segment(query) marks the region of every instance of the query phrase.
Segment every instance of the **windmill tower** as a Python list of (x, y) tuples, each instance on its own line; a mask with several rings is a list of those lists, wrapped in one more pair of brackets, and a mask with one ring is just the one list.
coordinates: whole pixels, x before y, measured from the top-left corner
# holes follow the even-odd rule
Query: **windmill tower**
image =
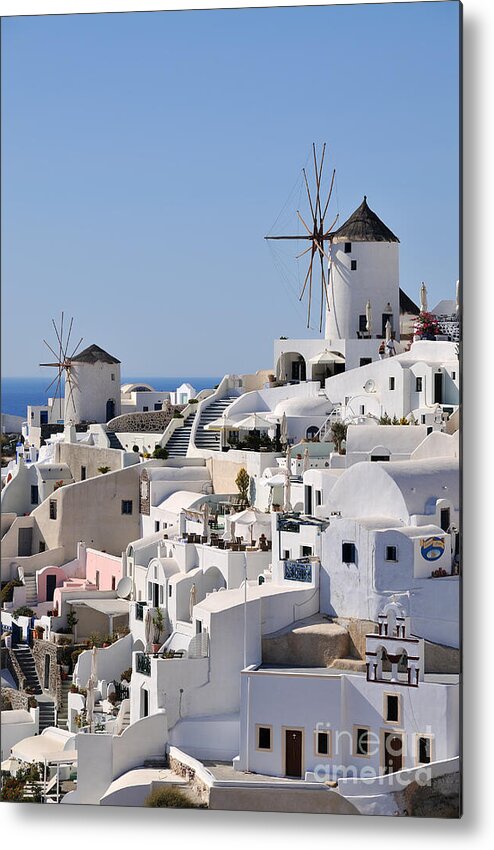
[[(98, 346), (94, 344), (77, 353), (82, 341), (82, 337), (70, 356), (68, 352), (73, 322), (71, 318), (67, 338), (64, 337), (64, 314), (62, 313), (59, 328), (52, 319), (58, 345), (58, 352), (44, 340), (45, 344), (55, 358), (55, 362), (39, 364), (44, 366), (57, 368), (57, 374), (48, 389), (55, 384), (55, 396), (58, 400), (57, 404), (63, 412), (64, 425), (69, 426), (82, 422), (105, 423), (120, 413), (120, 361)], [(62, 388), (64, 384), (64, 395), (62, 400)]]

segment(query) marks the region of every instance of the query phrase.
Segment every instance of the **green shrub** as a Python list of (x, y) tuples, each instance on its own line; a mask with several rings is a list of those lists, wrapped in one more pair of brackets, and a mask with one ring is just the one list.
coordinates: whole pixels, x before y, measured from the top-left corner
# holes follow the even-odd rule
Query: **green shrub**
[(177, 419), (184, 419), (183, 414), (176, 410), (174, 410), (172, 416), (172, 418)]
[(159, 808), (163, 807), (168, 808), (198, 808), (184, 792), (181, 788), (174, 786), (168, 786), (154, 789), (148, 796), (145, 801), (145, 807)]
[(166, 460), (168, 457), (168, 452), (166, 448), (158, 445), (156, 445), (152, 455), (153, 458)]
[(130, 667), (122, 672), (121, 675), (120, 680), (130, 682), (132, 674), (132, 667)]
[(23, 586), (21, 581), (15, 579), (6, 583), (2, 588), (0, 592), (0, 606), (7, 602), (13, 602), (13, 591), (15, 587)]
[(35, 611), (27, 606), (22, 606), (14, 611), (12, 615), (14, 619), (19, 619), (17, 618), (21, 616), (32, 617), (35, 615)]

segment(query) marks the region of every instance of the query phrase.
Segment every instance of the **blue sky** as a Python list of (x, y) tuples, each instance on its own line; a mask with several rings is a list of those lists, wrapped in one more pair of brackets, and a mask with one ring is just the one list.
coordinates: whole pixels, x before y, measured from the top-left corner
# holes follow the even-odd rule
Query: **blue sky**
[(46, 355), (41, 338), (53, 341), (50, 322), (62, 310), (75, 317), (74, 334), (88, 344), (94, 341), (120, 358), (125, 375), (221, 374), (271, 367), (273, 337), (306, 336), (305, 307), (296, 300), (297, 270), (292, 246), (281, 248), (274, 258), (263, 238), (296, 186), (278, 226), (292, 231), (299, 198), (299, 178), (313, 142), (328, 144), (327, 164), (337, 169), (337, 188), (331, 206), (342, 222), (359, 204), (363, 197), (400, 238), (401, 286), (417, 301), (420, 281), (427, 281), (430, 307), (442, 297), (453, 297), (458, 271), (458, 3), (442, 2), (358, 6), (55, 16), (4, 19), (2, 23), (2, 237), (3, 375), (36, 375)]

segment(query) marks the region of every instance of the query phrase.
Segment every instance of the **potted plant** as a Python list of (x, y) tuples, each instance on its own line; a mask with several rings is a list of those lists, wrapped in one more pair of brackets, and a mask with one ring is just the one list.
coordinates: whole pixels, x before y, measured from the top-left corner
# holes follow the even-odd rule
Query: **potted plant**
[(43, 634), (44, 636), (45, 629), (41, 624), (37, 624), (34, 629), (35, 633), (36, 639), (41, 640), (43, 639)]
[(159, 651), (160, 647), (160, 641), (161, 635), (163, 631), (164, 621), (163, 615), (160, 608), (158, 608), (152, 620), (154, 628), (154, 634), (153, 632), (154, 641), (152, 645), (152, 649), (155, 654)]
[(435, 315), (429, 312), (421, 312), (414, 323), (414, 340), (435, 340), (436, 335), (439, 331), (439, 326)]

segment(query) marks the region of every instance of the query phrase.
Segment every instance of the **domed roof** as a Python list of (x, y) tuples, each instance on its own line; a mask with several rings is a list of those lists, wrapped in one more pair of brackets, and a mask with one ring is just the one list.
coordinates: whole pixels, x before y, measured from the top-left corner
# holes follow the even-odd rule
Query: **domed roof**
[(280, 416), (284, 413), (288, 416), (325, 416), (329, 415), (332, 405), (326, 398), (301, 396), (296, 396), (279, 402), (273, 411), (275, 415)]

